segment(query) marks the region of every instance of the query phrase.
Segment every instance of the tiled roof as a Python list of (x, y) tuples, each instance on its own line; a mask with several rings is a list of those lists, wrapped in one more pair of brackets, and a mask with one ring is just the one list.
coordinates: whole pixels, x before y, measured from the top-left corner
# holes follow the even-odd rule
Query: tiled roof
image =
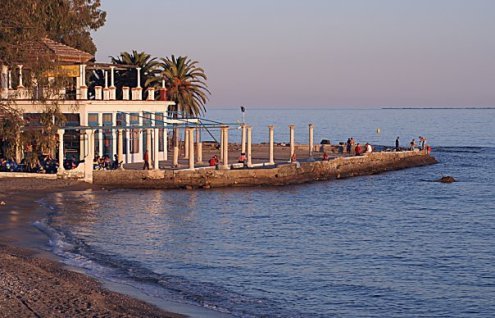
[(54, 60), (61, 63), (85, 63), (95, 58), (93, 55), (83, 51), (79, 50), (58, 42), (52, 40), (48, 38), (44, 38), (40, 41), (27, 43), (25, 47), (30, 57), (35, 58), (41, 55), (48, 55)]

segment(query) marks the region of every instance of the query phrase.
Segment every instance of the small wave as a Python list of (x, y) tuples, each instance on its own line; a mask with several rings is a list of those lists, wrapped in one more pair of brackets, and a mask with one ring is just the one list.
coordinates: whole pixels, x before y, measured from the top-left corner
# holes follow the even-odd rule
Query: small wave
[(490, 147), (470, 146), (462, 146), (446, 147), (440, 146), (438, 147), (433, 147), (432, 150), (433, 152), (452, 153), (481, 153), (491, 151), (493, 151), (495, 148)]
[(267, 299), (256, 298), (230, 291), (215, 284), (203, 282), (195, 282), (183, 277), (156, 273), (144, 267), (137, 262), (126, 260), (97, 249), (88, 245), (81, 239), (74, 237), (70, 232), (57, 229), (49, 225), (49, 220), (36, 221), (33, 225), (47, 236), (53, 253), (61, 258), (65, 264), (83, 269), (86, 273), (97, 278), (131, 286), (150, 296), (202, 307), (224, 313), (245, 317), (257, 317), (263, 314), (268, 314), (274, 317), (299, 317), (303, 314), (298, 314), (293, 311), (287, 311), (279, 304)]

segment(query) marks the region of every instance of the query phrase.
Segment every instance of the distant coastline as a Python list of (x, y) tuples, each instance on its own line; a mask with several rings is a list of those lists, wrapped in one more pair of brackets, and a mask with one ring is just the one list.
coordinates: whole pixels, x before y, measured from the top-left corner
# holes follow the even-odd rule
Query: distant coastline
[(491, 109), (495, 109), (495, 107), (383, 107), (380, 109), (443, 109), (441, 110), (450, 109), (471, 109), (469, 110), (477, 109), (484, 110)]

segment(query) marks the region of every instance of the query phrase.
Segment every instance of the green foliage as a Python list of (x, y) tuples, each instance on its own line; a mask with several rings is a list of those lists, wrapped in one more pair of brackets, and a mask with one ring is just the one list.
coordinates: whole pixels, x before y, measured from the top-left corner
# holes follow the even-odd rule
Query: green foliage
[(205, 105), (208, 100), (207, 94), (210, 94), (206, 83), (207, 77), (203, 68), (198, 66), (198, 62), (182, 56), (176, 58), (173, 54), (170, 58), (162, 58), (162, 75), (165, 80), (166, 87), (169, 100), (174, 101), (176, 105), (172, 107), (171, 111), (181, 112), (187, 116), (197, 116), (203, 114), (206, 110)]
[[(123, 52), (117, 57), (111, 57), (112, 64), (140, 67), (141, 68), (140, 73), (141, 74), (140, 83), (141, 87), (146, 88), (151, 87), (155, 87), (159, 84), (157, 77), (156, 77), (159, 72), (159, 62), (148, 54), (144, 52), (138, 52), (134, 49), (131, 53), (127, 52)], [(120, 71), (116, 71), (116, 79), (115, 84), (119, 91), (124, 86), (135, 87), (137, 82), (137, 72), (135, 68), (132, 68)]]
[[(40, 123), (43, 127), (36, 130), (27, 130), (22, 115), (18, 112), (14, 99), (4, 100), (0, 99), (0, 134), (7, 153), (12, 158), (27, 144), (31, 143), (34, 153), (54, 149), (56, 129), (65, 121), (57, 103), (49, 102), (46, 98), (58, 93), (60, 89), (68, 85), (68, 79), (60, 76), (49, 81), (46, 72), (57, 70), (57, 62), (52, 60), (49, 55), (34, 52), (27, 49), (29, 43), (35, 43), (46, 37), (78, 49), (94, 54), (96, 49), (89, 31), (99, 29), (105, 23), (106, 13), (100, 9), (100, 0), (1, 0), (0, 11), (0, 64), (6, 64), (13, 70), (19, 63), (24, 65), (24, 86), (28, 89), (42, 89), (44, 93), (33, 96), (43, 109)], [(16, 72), (12, 74), (17, 77)]]
[(106, 13), (100, 9), (101, 4), (99, 0), (2, 0), (2, 7), (0, 11), (0, 60), (10, 61), (17, 57), (21, 49), (19, 45), (28, 41), (36, 41), (44, 37), (51, 39), (92, 54), (96, 53), (96, 47), (89, 31), (94, 31), (104, 25), (106, 18)]

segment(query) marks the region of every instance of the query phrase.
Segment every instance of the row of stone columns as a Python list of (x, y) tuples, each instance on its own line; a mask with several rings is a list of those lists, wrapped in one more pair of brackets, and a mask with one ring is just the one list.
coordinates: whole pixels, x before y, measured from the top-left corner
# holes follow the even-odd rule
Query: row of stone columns
[[(195, 169), (195, 147), (194, 136), (196, 131), (196, 143), (197, 163), (201, 163), (202, 159), (202, 144), (199, 139), (199, 133), (197, 129), (193, 127), (186, 127), (185, 132), (185, 143), (186, 157), (188, 160), (188, 165), (189, 169)], [(150, 155), (152, 149), (154, 154), (152, 158), (154, 169), (159, 169), (158, 151), (159, 147), (159, 128), (148, 128), (146, 131), (147, 136), (146, 149)], [(252, 127), (244, 124), (242, 126), (241, 151), (246, 154), (248, 167), (252, 167)], [(228, 138), (229, 126), (221, 126), (221, 165), (223, 169), (229, 169), (229, 157)], [(275, 164), (274, 157), (274, 128), (271, 124), (269, 127), (269, 164)], [(117, 134), (118, 138), (117, 145), (117, 155), (119, 163), (123, 162), (123, 137), (124, 133), (123, 129), (118, 129)], [(63, 171), (64, 152), (63, 143), (64, 129), (58, 129), (59, 141), (59, 157), (60, 171)], [(294, 131), (295, 125), (289, 125), (290, 133), (290, 157), (295, 153), (295, 136)], [(313, 125), (309, 123), (309, 153), (310, 159), (313, 155)], [(94, 151), (94, 140), (95, 130), (88, 130), (90, 136), (87, 140), (89, 149)], [(179, 149), (176, 143), (174, 150), (174, 157), (173, 165), (178, 166)], [(152, 147), (152, 134), (154, 134), (153, 143)], [(92, 157), (86, 162), (92, 162)]]
[[(12, 72), (7, 65), (1, 65), (0, 72), (0, 96), (5, 99), (9, 98), (9, 90), (13, 90), (12, 83)], [(18, 65), (19, 82), (17, 88), (19, 91), (19, 98), (26, 98), (23, 94), (24, 90), (23, 81), (23, 65)]]

